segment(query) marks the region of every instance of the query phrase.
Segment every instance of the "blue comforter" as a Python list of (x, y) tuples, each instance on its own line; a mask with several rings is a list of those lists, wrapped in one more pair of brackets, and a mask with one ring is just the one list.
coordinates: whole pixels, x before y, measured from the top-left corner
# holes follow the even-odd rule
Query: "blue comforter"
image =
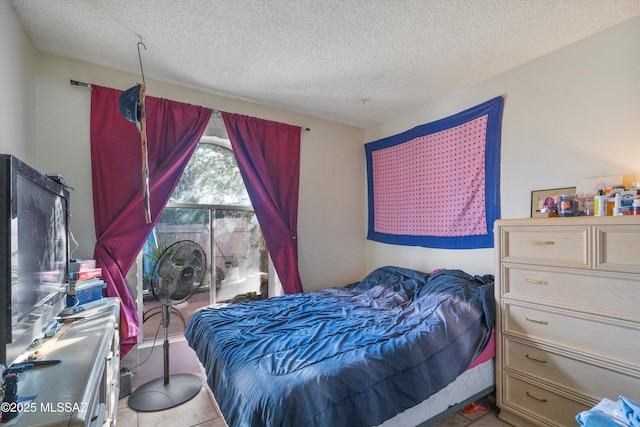
[(209, 384), (228, 424), (234, 426), (373, 426), (417, 404), (455, 380), (484, 348), (489, 339), (494, 319), (493, 276), (473, 277), (459, 270), (444, 270), (431, 275), (396, 267), (383, 267), (374, 271), (361, 282), (347, 286), (235, 304), (222, 308), (208, 308), (193, 314), (184, 335), (206, 369)]

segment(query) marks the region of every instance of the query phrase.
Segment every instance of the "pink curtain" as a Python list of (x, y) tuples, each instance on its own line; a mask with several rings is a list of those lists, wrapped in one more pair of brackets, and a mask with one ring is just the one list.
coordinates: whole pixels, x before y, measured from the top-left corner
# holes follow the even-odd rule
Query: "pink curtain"
[(298, 267), (297, 236), (297, 225), (300, 155), (300, 144), (301, 128), (251, 117), (234, 114), (222, 113), (223, 117), (242, 176), (264, 236), (267, 247), (284, 290), (287, 294), (303, 292)]
[(121, 358), (137, 343), (137, 337), (140, 333), (140, 324), (135, 303), (129, 292), (124, 279), (165, 206), (192, 154), (211, 116), (211, 109), (147, 96), (146, 105), (150, 198), (152, 223), (146, 224), (144, 211), (141, 168), (142, 157), (140, 135), (134, 124), (124, 119), (119, 112), (118, 99), (122, 91), (92, 85), (90, 133), (94, 218), (97, 241), (95, 247), (94, 258), (103, 271), (103, 278), (107, 284), (107, 295), (119, 297), (121, 301), (120, 331), (121, 335)]

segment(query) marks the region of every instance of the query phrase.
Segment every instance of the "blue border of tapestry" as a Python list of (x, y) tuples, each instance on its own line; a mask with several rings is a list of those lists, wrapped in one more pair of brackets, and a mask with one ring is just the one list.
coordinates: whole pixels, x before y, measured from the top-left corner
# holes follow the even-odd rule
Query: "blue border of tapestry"
[[(419, 126), (399, 134), (365, 144), (368, 191), (368, 239), (379, 242), (393, 244), (411, 246), (419, 246), (444, 249), (464, 249), (487, 248), (493, 247), (493, 222), (500, 217), (500, 155), (502, 116), (504, 101), (504, 97), (500, 96), (454, 115), (443, 119)], [(374, 227), (375, 222), (374, 211), (374, 172), (373, 153), (377, 150), (381, 150), (463, 125), (486, 115), (487, 123), (484, 156), (484, 172), (485, 176), (484, 189), (486, 231), (480, 234), (470, 235), (433, 236), (427, 235), (393, 234), (376, 231)], [(428, 187), (431, 183), (427, 182), (423, 184)], [(461, 187), (458, 191), (467, 191)], [(427, 164), (419, 167), (429, 167)], [(442, 200), (443, 204), (448, 200)]]

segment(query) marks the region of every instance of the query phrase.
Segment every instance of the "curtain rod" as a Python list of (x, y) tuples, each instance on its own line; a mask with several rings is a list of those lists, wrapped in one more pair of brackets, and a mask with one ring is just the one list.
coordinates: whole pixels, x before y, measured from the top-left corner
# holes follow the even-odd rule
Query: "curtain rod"
[[(90, 84), (71, 79), (70, 80), (70, 84), (76, 86), (91, 88)], [(304, 131), (310, 132), (312, 130), (308, 127), (302, 127), (300, 128)], [(213, 108), (212, 113), (216, 114), (217, 113), (222, 113), (218, 110), (214, 109)]]
[(70, 82), (71, 86), (72, 85), (83, 87), (91, 88), (91, 85), (87, 83), (81, 82), (74, 80), (71, 79)]

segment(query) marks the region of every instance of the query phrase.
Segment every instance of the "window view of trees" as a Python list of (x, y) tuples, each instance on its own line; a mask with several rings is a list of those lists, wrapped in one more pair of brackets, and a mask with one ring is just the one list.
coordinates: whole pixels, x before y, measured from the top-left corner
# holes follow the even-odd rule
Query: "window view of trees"
[(209, 143), (200, 143), (196, 149), (175, 190), (170, 199), (170, 203), (189, 203), (215, 205), (236, 205), (247, 206), (251, 204), (233, 153), (229, 148), (220, 145)]

